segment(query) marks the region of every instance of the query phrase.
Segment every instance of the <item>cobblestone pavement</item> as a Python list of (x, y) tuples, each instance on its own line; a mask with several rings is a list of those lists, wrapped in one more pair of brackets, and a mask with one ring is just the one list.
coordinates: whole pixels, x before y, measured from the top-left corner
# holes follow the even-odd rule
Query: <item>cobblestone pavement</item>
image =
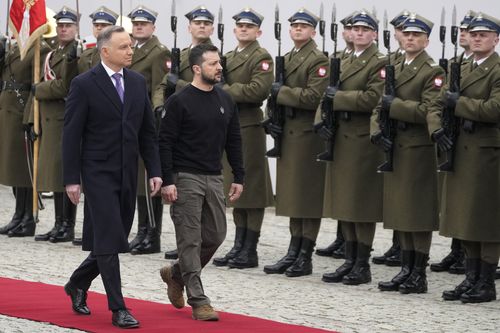
[[(328, 284), (321, 282), (321, 275), (338, 267), (343, 261), (314, 255), (314, 272), (310, 277), (288, 278), (282, 275), (266, 275), (262, 270), (263, 266), (274, 262), (285, 253), (289, 242), (288, 219), (281, 217), (275, 217), (273, 209), (266, 212), (259, 249), (260, 267), (253, 269), (240, 270), (214, 267), (211, 263), (203, 271), (204, 286), (216, 309), (224, 311), (249, 315), (283, 322), (346, 332), (500, 332), (500, 301), (474, 305), (465, 305), (458, 302), (445, 302), (441, 300), (441, 292), (459, 283), (463, 277), (444, 273), (428, 273), (429, 293), (419, 295), (402, 295), (390, 292), (382, 293), (377, 290), (377, 281), (390, 279), (398, 272), (398, 268), (372, 265), (373, 283), (359, 286), (346, 286), (342, 284)], [(34, 241), (32, 237), (17, 239), (0, 236), (0, 276), (60, 285), (64, 285), (72, 272), (87, 254), (69, 243), (54, 244)], [(159, 268), (166, 263), (162, 253), (138, 256), (120, 255), (123, 290), (125, 296), (164, 303), (168, 302), (164, 285), (159, 275)], [(78, 331), (0, 315), (0, 332), (46, 332), (53, 333)], [(0, 186), (0, 226), (9, 221), (14, 209), (14, 201), (10, 188)], [(372, 255), (378, 255), (388, 248), (393, 233), (378, 226)], [(45, 232), (51, 228), (53, 219), (53, 200), (45, 199), (46, 209), (40, 212), (40, 221), (36, 233)], [(317, 246), (325, 246), (335, 237), (336, 221), (323, 220)], [(449, 251), (450, 241), (435, 234), (431, 254), (431, 262), (438, 260)], [(163, 250), (172, 249), (174, 242), (173, 228), (167, 209), (165, 209), (162, 242)], [(234, 235), (234, 226), (228, 210), (228, 237), (216, 255), (221, 255), (230, 249)], [(81, 231), (83, 205), (79, 205), (76, 233)], [(105, 292), (99, 277), (90, 288), (94, 291)], [(134, 224), (133, 233), (137, 230)]]

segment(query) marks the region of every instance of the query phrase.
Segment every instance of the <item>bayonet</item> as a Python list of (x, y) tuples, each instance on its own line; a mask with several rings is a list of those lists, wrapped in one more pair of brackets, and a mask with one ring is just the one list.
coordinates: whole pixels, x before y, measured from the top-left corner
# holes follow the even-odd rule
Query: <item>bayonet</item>
[(222, 56), (223, 53), (224, 37), (224, 33), (223, 14), (223, 10), (221, 5), (219, 6), (218, 17), (218, 37), (221, 43), (220, 52)]
[(440, 60), (439, 59), (439, 64), (447, 74), (448, 70), (448, 62), (446, 58), (445, 57), (446, 34), (445, 17), (445, 9), (443, 6), (441, 13), (441, 17), (440, 34), (439, 39), (440, 37), (440, 41), (442, 44), (442, 56)]
[(171, 29), (174, 34), (174, 48), (177, 48), (176, 44), (177, 38), (177, 22), (176, 9), (176, 5), (175, 0), (172, 0), (171, 11)]
[(331, 33), (331, 38), (334, 43), (334, 48), (333, 57), (337, 57), (337, 38), (338, 26), (336, 22), (336, 6), (334, 2), (332, 9), (331, 24), (330, 35)]
[(281, 56), (281, 24), (279, 21), (279, 9), (278, 4), (276, 4), (275, 9), (275, 19), (274, 28), (275, 38), (278, 42), (278, 56)]
[(322, 2), (320, 5), (320, 14), (319, 12), (320, 18), (319, 25), (320, 35), (322, 38), (322, 50), (325, 55), (328, 56), (328, 52), (326, 51), (325, 50), (325, 26), (326, 24), (324, 20), (324, 7)]

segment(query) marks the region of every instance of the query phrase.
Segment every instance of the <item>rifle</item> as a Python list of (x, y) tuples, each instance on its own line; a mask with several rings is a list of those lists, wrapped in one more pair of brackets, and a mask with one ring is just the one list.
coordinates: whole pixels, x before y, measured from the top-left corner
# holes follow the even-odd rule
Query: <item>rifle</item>
[[(390, 32), (388, 29), (388, 24), (387, 13), (385, 10), (384, 15), (384, 29), (383, 33), (384, 45), (387, 51), (389, 61), (385, 68), (385, 86), (384, 95), (395, 97), (395, 67), (390, 62)], [(383, 137), (393, 142), (395, 135), (394, 123), (390, 118), (390, 104), (382, 103), (382, 106), (379, 112), (379, 126)], [(386, 172), (393, 172), (393, 147), (390, 150), (385, 152), (385, 161), (377, 167), (377, 172), (381, 173)]]
[(337, 57), (337, 36), (338, 26), (336, 22), (336, 7), (333, 3), (332, 14), (332, 20), (330, 32), (331, 38), (334, 43), (334, 49), (330, 63), (330, 72), (329, 85), (323, 97), (321, 105), (321, 122), (315, 125), (315, 130), (317, 130), (323, 126), (327, 127), (332, 133), (331, 139), (327, 140), (325, 144), (325, 151), (317, 155), (317, 161), (333, 161), (334, 152), (334, 140), (338, 125), (333, 108), (333, 103), (335, 94), (334, 92), (338, 89), (340, 74), (340, 58)]
[[(171, 67), (169, 73), (174, 75), (178, 78), (180, 70), (180, 50), (177, 46), (176, 41), (177, 43), (177, 17), (175, 13), (176, 9), (176, 5), (175, 0), (172, 0), (171, 11), (171, 29), (174, 34), (174, 46), (171, 50)], [(173, 94), (175, 93), (176, 88), (176, 84), (173, 82), (167, 82), (167, 87), (164, 93), (164, 101)]]
[(226, 74), (227, 70), (226, 69), (226, 64), (227, 60), (223, 53), (224, 39), (224, 24), (222, 23), (223, 19), (223, 14), (222, 7), (220, 4), (218, 15), (218, 27), (217, 25), (218, 38), (221, 42), (220, 47), (220, 63), (222, 67), (222, 73), (221, 82), (225, 83)]
[[(283, 86), (285, 79), (285, 60), (284, 56), (281, 56), (281, 24), (279, 21), (279, 8), (276, 3), (275, 12), (275, 19), (274, 28), (275, 38), (278, 42), (278, 54), (275, 58), (275, 82)], [(277, 97), (271, 94), (267, 101), (267, 118), (262, 122), (262, 126), (266, 128), (271, 125), (276, 125), (283, 128), (285, 120), (285, 108), (277, 103)], [(281, 155), (281, 150), (282, 138), (281, 135), (274, 137), (274, 147), (266, 153), (266, 157), (271, 158), (279, 158)]]
[(326, 23), (324, 20), (324, 10), (323, 3), (321, 3), (320, 8), (320, 18), (319, 25), (320, 35), (322, 38), (322, 51), (328, 58), (328, 51), (325, 51), (325, 27)]
[(441, 66), (447, 75), (448, 71), (448, 61), (445, 57), (446, 34), (445, 17), (445, 10), (443, 6), (441, 13), (440, 38), (439, 36), (441, 44), (442, 42), (442, 56), (440, 60), (439, 58), (439, 66)]
[[(442, 127), (444, 130), (446, 135), (450, 138), (453, 143), (451, 150), (445, 152), (446, 160), (442, 163), (438, 165), (438, 172), (449, 172), (453, 171), (453, 166), (455, 151), (456, 141), (459, 131), (457, 118), (455, 116), (455, 109), (449, 105), (445, 105), (442, 116)], [(454, 46), (454, 59), (450, 67), (449, 92), (454, 93), (460, 93), (460, 85), (461, 65), (458, 61), (457, 52), (457, 44), (458, 28), (456, 24), (456, 9), (454, 5), (452, 17), (451, 41)]]

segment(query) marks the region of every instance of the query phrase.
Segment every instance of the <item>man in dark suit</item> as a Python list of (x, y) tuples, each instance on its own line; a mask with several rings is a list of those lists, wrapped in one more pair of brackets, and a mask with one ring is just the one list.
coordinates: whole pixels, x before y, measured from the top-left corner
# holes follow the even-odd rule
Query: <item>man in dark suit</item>
[(91, 313), (86, 304), (87, 291), (93, 279), (101, 275), (108, 299), (109, 309), (113, 311), (112, 324), (122, 328), (139, 327), (138, 321), (127, 311), (122, 294), (118, 254), (129, 251), (127, 238), (133, 222), (137, 184), (137, 166), (140, 152), (150, 178), (151, 196), (156, 193), (161, 185), (159, 156), (149, 98), (144, 77), (125, 68), (131, 64), (133, 51), (130, 37), (122, 27), (112, 26), (101, 32), (96, 40), (101, 58), (101, 63), (72, 81), (66, 105), (63, 138), (63, 173), (66, 192), (75, 205), (79, 202), (81, 185), (85, 194), (83, 237), (83, 250), (92, 252), (74, 272), (64, 289), (71, 298), (73, 310), (77, 313), (87, 315)]

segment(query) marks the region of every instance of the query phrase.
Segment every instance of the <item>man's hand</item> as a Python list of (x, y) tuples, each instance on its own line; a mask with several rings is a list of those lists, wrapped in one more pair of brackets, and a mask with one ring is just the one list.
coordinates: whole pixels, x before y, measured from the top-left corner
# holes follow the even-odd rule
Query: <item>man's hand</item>
[(454, 109), (456, 106), (456, 104), (460, 96), (458, 92), (454, 92), (446, 91), (445, 96), (446, 107)]
[(171, 87), (175, 88), (179, 79), (178, 75), (177, 74), (169, 73), (167, 75), (167, 84), (170, 88)]
[(323, 122), (314, 127), (314, 131), (325, 141), (328, 141), (332, 139), (333, 137), (333, 133)]
[(169, 203), (172, 203), (176, 201), (178, 197), (177, 193), (177, 189), (175, 185), (166, 185), (168, 186), (161, 187), (161, 193), (163, 200)]
[(239, 199), (243, 191), (243, 186), (242, 184), (232, 183), (228, 194), (230, 202), (234, 202)]
[(392, 149), (393, 145), (393, 141), (383, 136), (381, 132), (380, 131), (373, 134), (370, 138), (371, 142), (376, 145), (380, 146), (385, 152), (389, 152)]
[(270, 122), (264, 127), (266, 134), (272, 135), (270, 136), (274, 138), (280, 137), (283, 131), (282, 127), (271, 122)]
[(453, 143), (451, 139), (447, 136), (443, 128), (441, 128), (432, 133), (431, 137), (433, 141), (435, 141), (437, 145), (439, 150), (442, 152), (446, 152), (451, 150), (453, 145)]
[(39, 129), (39, 133), (35, 133), (34, 129), (34, 125), (32, 123), (28, 124), (23, 124), (24, 130), (27, 135), (28, 140), (32, 142), (35, 142), (40, 135), (41, 137), (41, 126)]
[(338, 88), (334, 86), (328, 86), (325, 92), (325, 97), (331, 100), (333, 100), (338, 90)]
[(80, 190), (81, 188), (79, 184), (70, 184), (65, 186), (66, 192), (69, 198), (74, 205), (78, 205), (78, 204), (80, 200), (80, 194), (81, 194)]
[(381, 108), (385, 110), (390, 110), (391, 105), (395, 97), (392, 95), (383, 95), (381, 101)]
[(66, 58), (68, 62), (72, 62), (73, 61), (77, 58), (78, 54), (78, 45), (77, 43), (73, 43), (72, 47), (71, 47), (66, 55)]
[(276, 99), (278, 95), (279, 91), (283, 85), (281, 83), (277, 82), (273, 82), (271, 87), (271, 91), (270, 93), (272, 98)]
[(149, 179), (150, 188), (151, 192), (150, 196), (152, 197), (156, 195), (160, 189), (162, 184), (162, 179), (159, 177), (154, 177)]

